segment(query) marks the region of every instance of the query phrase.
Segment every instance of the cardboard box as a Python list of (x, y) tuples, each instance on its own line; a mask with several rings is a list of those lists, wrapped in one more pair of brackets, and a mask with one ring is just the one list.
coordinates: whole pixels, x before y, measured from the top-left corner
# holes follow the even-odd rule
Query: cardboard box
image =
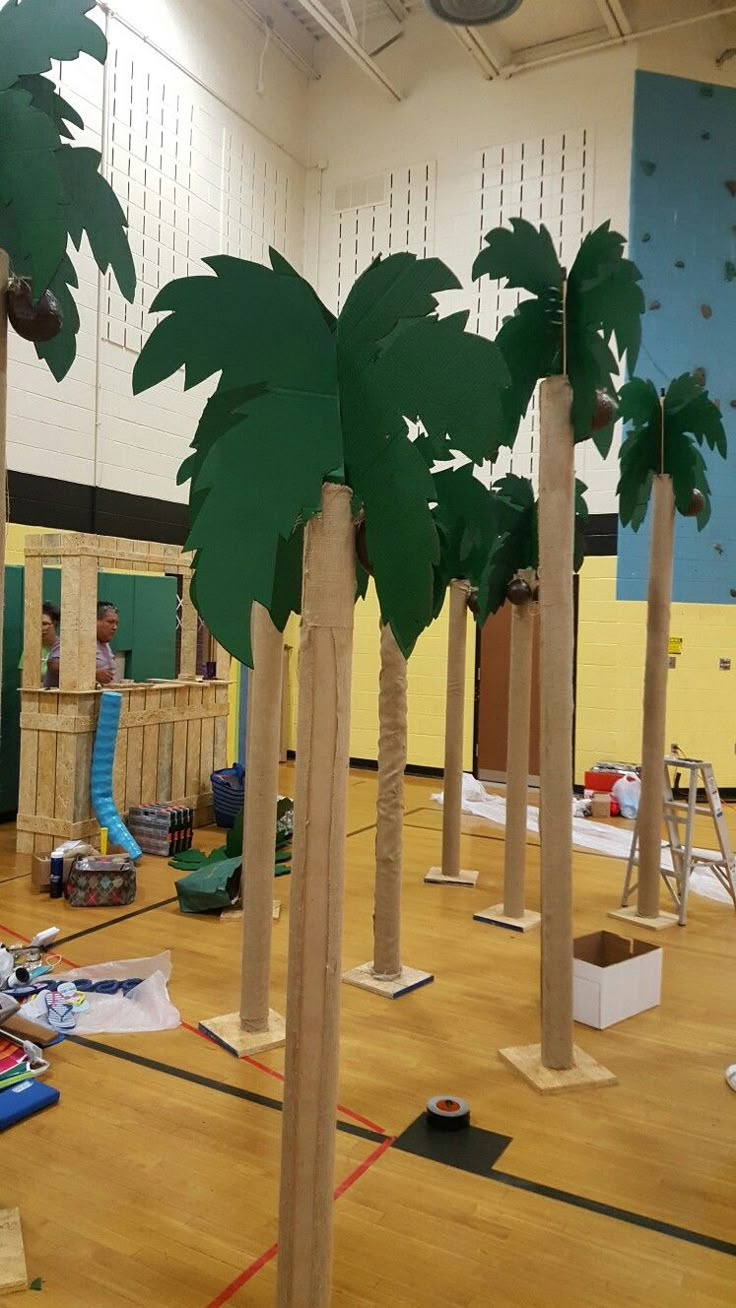
[[(31, 890), (33, 894), (49, 893), (50, 859), (50, 854), (45, 856), (33, 855), (31, 865)], [(64, 855), (63, 884), (66, 885), (73, 862), (77, 857), (88, 856), (98, 852), (87, 843), (80, 841)]]
[(606, 931), (601, 931), (573, 940), (573, 1016), (575, 1021), (601, 1030), (659, 1004), (661, 989), (662, 948), (654, 944), (622, 937)]
[(590, 800), (591, 812), (591, 817), (595, 819), (600, 818), (607, 818), (611, 816), (611, 798), (609, 793), (593, 793)]

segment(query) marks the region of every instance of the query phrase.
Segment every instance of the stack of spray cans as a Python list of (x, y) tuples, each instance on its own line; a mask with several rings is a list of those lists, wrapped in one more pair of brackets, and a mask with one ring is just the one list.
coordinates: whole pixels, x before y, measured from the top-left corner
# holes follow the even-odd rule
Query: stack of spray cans
[(130, 832), (144, 853), (159, 855), (169, 857), (191, 848), (193, 840), (193, 810), (187, 807), (168, 804), (144, 804), (130, 807), (127, 825)]

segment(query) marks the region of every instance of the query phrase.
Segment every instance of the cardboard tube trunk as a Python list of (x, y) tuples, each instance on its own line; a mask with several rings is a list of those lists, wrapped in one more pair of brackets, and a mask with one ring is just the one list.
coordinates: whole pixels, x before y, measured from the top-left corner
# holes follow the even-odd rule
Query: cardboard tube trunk
[(321, 513), (309, 520), (305, 532), (300, 649), (293, 857), (291, 882), (284, 1105), (283, 1109), (276, 1305), (280, 1308), (328, 1308), (330, 1300), (335, 1136), (339, 1046), (339, 1001), (350, 711), (350, 687), (355, 579), (349, 487), (324, 484)]
[(262, 605), (254, 604), (252, 612), (252, 643), (254, 668), (251, 675), (247, 708), (247, 749), (243, 835), (242, 899), (243, 903), (240, 1018), (244, 1032), (268, 1032), (271, 1015), (269, 1004), (276, 818), (281, 721), (282, 637)]
[(464, 715), (465, 707), (465, 673), (467, 630), (467, 600), (470, 588), (466, 581), (452, 580), (449, 589), (448, 646), (447, 669), (441, 868), (431, 868), (425, 877), (425, 882), (475, 885), (479, 872), (460, 868)]
[(570, 1068), (573, 1064), (572, 1007), (572, 748), (574, 625), (573, 600), (573, 549), (575, 514), (575, 464), (570, 412), (572, 393), (566, 377), (548, 377), (540, 386), (539, 508), (539, 579), (540, 701), (541, 717), (539, 783), (540, 882), (542, 917), (541, 997), (542, 1012), (542, 1062), (546, 1068)]
[(637, 914), (646, 918), (657, 918), (659, 914), (662, 824), (663, 818), (663, 762), (665, 751), (668, 656), (674, 525), (674, 499), (671, 479), (666, 473), (654, 476), (652, 488), (652, 513), (648, 581), (646, 654), (643, 702), (641, 795), (638, 819), (638, 875)]
[(529, 742), (530, 734), (533, 625), (534, 617), (533, 604), (512, 605), (507, 738), (506, 827), (504, 859), (504, 914), (513, 919), (522, 919), (524, 915)]
[(374, 946), (373, 970), (377, 980), (396, 981), (401, 974), (400, 933), (402, 857), (403, 783), (407, 752), (407, 665), (388, 624), (381, 626), (380, 647), (378, 779), (375, 860)]

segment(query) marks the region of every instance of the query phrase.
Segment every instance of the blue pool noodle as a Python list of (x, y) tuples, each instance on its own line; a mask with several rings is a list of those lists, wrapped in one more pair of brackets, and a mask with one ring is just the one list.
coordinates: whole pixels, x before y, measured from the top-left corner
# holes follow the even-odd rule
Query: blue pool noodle
[(142, 851), (126, 827), (116, 809), (112, 795), (112, 777), (115, 746), (121, 711), (122, 697), (119, 692), (103, 691), (100, 697), (99, 713), (93, 748), (90, 778), (90, 801), (95, 816), (100, 826), (107, 828), (110, 842), (124, 849), (133, 860), (140, 858)]

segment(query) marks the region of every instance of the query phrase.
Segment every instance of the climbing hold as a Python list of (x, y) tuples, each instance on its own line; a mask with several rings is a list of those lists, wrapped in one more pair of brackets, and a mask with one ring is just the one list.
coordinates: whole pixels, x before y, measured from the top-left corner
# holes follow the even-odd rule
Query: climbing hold
[(640, 167), (645, 176), (652, 176), (656, 170), (656, 165), (653, 161), (647, 160), (640, 160)]
[(710, 85), (704, 84), (699, 87), (699, 94), (704, 98), (713, 98), (714, 94), (714, 88)]
[(730, 400), (730, 407), (736, 409), (736, 398)]
[(660, 310), (661, 304), (658, 300), (654, 299), (654, 300), (650, 301), (647, 308), (651, 311)]
[(701, 133), (701, 139), (706, 141), (711, 139), (711, 133), (708, 131), (704, 131), (706, 132)]
[(736, 279), (736, 263), (731, 260), (726, 260), (724, 266), (724, 276), (726, 281), (730, 282)]
[(701, 304), (700, 309), (701, 316), (706, 320), (710, 319), (712, 315), (712, 311), (711, 307), (707, 304)]
[(644, 232), (641, 237), (641, 243), (648, 243), (651, 239), (651, 234), (648, 232)]
[(727, 180), (725, 183), (726, 188), (729, 192), (732, 197), (736, 197), (736, 180)]
[(685, 269), (685, 264), (684, 260), (679, 259), (674, 261), (674, 266), (679, 269)]

